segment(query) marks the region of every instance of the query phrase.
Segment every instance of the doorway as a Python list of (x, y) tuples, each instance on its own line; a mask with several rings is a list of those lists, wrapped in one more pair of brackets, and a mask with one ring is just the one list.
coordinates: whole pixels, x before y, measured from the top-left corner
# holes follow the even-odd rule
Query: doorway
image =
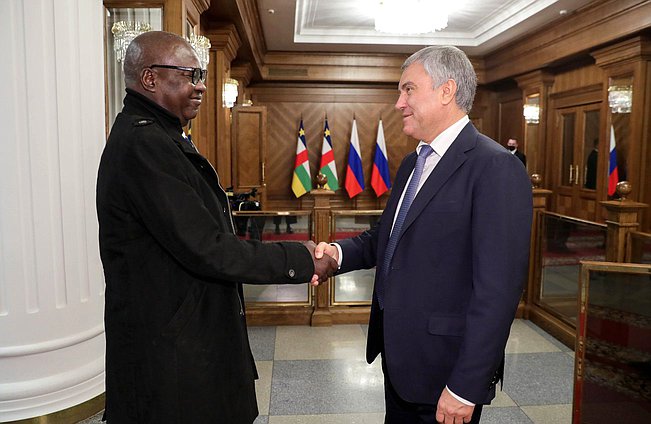
[(601, 102), (589, 104), (555, 109), (554, 118), (555, 122), (552, 153), (555, 173), (554, 202), (556, 213), (591, 221), (597, 221), (597, 207), (596, 194), (598, 175)]

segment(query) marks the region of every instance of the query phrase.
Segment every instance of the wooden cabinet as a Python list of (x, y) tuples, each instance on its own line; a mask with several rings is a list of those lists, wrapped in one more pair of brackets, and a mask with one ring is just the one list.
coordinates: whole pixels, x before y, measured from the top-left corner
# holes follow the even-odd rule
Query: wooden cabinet
[(265, 106), (235, 106), (232, 110), (232, 144), (231, 148), (232, 156), (232, 184), (235, 192), (249, 191), (254, 188), (258, 189), (261, 206), (265, 209), (266, 199), (265, 165), (266, 159), (267, 137), (267, 110)]

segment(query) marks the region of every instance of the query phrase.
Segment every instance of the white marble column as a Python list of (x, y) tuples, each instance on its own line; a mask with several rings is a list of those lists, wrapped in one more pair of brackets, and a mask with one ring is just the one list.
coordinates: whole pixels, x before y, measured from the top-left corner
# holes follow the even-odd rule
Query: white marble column
[(101, 0), (1, 0), (0, 5), (0, 125), (3, 134), (0, 140), (0, 422), (44, 415), (85, 402), (104, 392), (103, 274), (98, 252), (95, 188), (97, 166), (105, 140), (103, 40), (103, 6)]

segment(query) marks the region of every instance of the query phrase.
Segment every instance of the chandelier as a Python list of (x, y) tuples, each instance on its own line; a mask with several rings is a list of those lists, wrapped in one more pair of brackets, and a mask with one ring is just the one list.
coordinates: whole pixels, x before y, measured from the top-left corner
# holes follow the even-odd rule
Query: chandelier
[(114, 36), (114, 50), (116, 55), (116, 59), (119, 63), (123, 61), (128, 47), (134, 38), (143, 33), (151, 30), (150, 24), (143, 22), (119, 21), (113, 24), (111, 31)]
[(375, 30), (381, 32), (396, 34), (419, 34), (430, 33), (441, 30), (447, 27), (448, 23), (448, 18), (449, 0), (379, 0), (376, 11), (375, 18)]
[(201, 63), (201, 68), (206, 69), (209, 62), (209, 50), (211, 46), (210, 40), (207, 37), (199, 35), (191, 34), (188, 39), (188, 41), (193, 48), (197, 54)]

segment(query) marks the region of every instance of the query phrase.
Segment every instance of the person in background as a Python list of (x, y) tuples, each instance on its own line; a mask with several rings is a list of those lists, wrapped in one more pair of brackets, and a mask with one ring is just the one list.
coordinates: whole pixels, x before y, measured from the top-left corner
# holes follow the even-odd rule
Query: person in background
[(497, 143), (477, 131), (468, 118), (477, 85), (476, 75), (465, 53), (452, 46), (434, 46), (418, 51), (403, 63), (396, 108), (401, 112), (404, 133), (419, 141), (416, 150), (405, 157), (397, 172), (393, 189), (378, 224), (360, 235), (331, 244), (320, 242), (315, 251), (318, 258), (325, 253), (336, 258), (340, 264), (340, 273), (377, 267), (367, 341), (366, 357), (369, 364), (380, 354), (385, 382), (386, 424), (433, 423), (458, 424), (479, 422), (483, 405), (494, 399), (496, 383), (503, 377), (505, 347), (527, 275), (532, 211), (532, 194), (530, 181), (522, 164)]
[(596, 189), (597, 176), (598, 154), (598, 147), (599, 139), (595, 138), (593, 141), (593, 148), (587, 157), (586, 161), (585, 180), (584, 187), (592, 190)]
[(521, 152), (517, 149), (518, 147), (518, 143), (516, 139), (512, 138), (510, 138), (507, 142), (507, 149), (521, 161), (525, 167), (526, 169), (526, 158), (525, 154)]
[[(290, 226), (298, 221), (296, 216), (288, 215), (289, 216), (284, 216), (284, 219), (286, 224), (286, 228), (285, 232), (288, 234), (293, 234), (294, 232), (293, 228)], [(274, 218), (273, 216), (273, 222), (275, 225), (275, 234), (281, 234), (280, 223), (281, 225), (281, 218), (283, 218), (279, 216), (275, 216)]]
[(126, 92), (123, 109), (113, 125), (99, 165), (97, 188), (100, 251), (105, 275), (106, 392), (105, 417), (110, 424), (139, 423), (212, 423), (251, 424), (258, 414), (254, 386), (256, 371), (248, 340), (241, 283), (295, 283), (323, 281), (337, 269), (335, 260), (314, 259), (314, 244), (243, 242), (235, 235), (228, 201), (214, 169), (185, 136), (183, 128), (197, 114), (206, 90), (206, 73), (193, 49), (183, 38), (170, 33), (154, 31), (137, 36), (127, 49), (124, 65)]

